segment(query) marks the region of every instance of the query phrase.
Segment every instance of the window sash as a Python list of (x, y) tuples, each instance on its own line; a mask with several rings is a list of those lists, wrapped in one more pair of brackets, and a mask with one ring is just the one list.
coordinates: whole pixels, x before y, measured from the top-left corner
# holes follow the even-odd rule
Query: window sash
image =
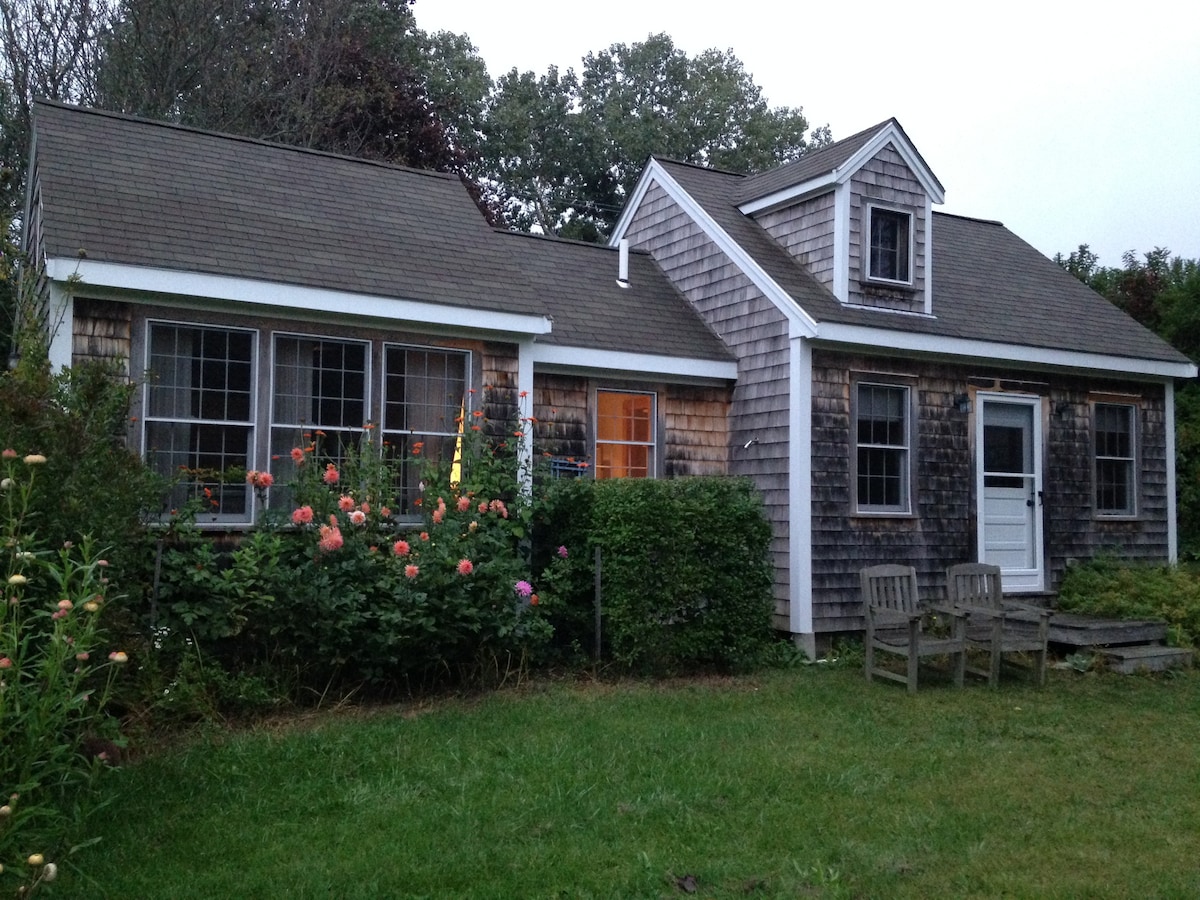
[(145, 398), (142, 439), (143, 454), (149, 466), (164, 477), (178, 479), (166, 498), (166, 509), (175, 510), (194, 500), (201, 504), (200, 521), (243, 523), (253, 519), (253, 505), (249, 486), (239, 479), (225, 479), (226, 472), (253, 468), (255, 442), (257, 334), (256, 330), (151, 320), (147, 321)]
[[(438, 461), (451, 459), (460, 446), (471, 411), (467, 405), (471, 375), (471, 353), (465, 351), (386, 343), (384, 347), (382, 433), (386, 453), (397, 462), (400, 471), (394, 508), (398, 516), (416, 519), (421, 512), (414, 502), (420, 495), (421, 460)], [(422, 444), (414, 462), (414, 444)]]
[(1094, 473), (1096, 512), (1103, 516), (1131, 516), (1136, 514), (1136, 406), (1124, 404), (1096, 403), (1093, 408)]
[(596, 479), (632, 477), (637, 478), (654, 477), (656, 470), (656, 398), (653, 393), (603, 390), (597, 390), (596, 395), (595, 464), (594, 471)]
[(911, 282), (910, 251), (912, 228), (912, 217), (910, 213), (883, 208), (869, 207), (868, 275), (869, 279), (907, 284)]
[(910, 496), (910, 390), (907, 386), (859, 382), (855, 394), (855, 487), (856, 509), (860, 512), (875, 512), (908, 513), (911, 507)]

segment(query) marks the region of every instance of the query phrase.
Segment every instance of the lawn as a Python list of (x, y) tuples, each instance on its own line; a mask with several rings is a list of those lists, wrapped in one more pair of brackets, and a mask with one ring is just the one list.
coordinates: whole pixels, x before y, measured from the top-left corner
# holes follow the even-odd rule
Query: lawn
[(64, 872), (61, 895), (122, 898), (677, 897), (936, 897), (1196, 897), (1200, 887), (1200, 675), (1155, 678), (1054, 671), (1045, 690), (1011, 679), (996, 693), (976, 684), (960, 691), (936, 683), (909, 697), (899, 685), (865, 683), (858, 668), (834, 665), (736, 678), (653, 683), (552, 682), (475, 698), (311, 716), (252, 730), (214, 734), (147, 756), (112, 774), (116, 798), (99, 823), (102, 841), (75, 856), (81, 872)]

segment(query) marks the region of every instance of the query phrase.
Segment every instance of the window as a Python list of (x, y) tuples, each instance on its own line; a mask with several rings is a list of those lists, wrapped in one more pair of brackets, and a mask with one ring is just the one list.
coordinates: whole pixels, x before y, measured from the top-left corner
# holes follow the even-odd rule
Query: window
[(599, 479), (629, 477), (653, 477), (655, 473), (655, 398), (654, 394), (611, 391), (597, 391), (596, 398), (597, 413), (596, 428), (595, 477)]
[(1134, 405), (1103, 403), (1096, 403), (1093, 408), (1096, 510), (1099, 515), (1130, 516), (1136, 514), (1135, 491), (1135, 409)]
[(911, 248), (911, 214), (890, 209), (868, 206), (869, 228), (869, 252), (868, 279), (908, 284), (912, 281), (910, 264)]
[(273, 363), (271, 441), (272, 471), (279, 487), (272, 488), (272, 506), (288, 505), (281, 486), (295, 474), (290, 452), (293, 448), (315, 442), (319, 462), (341, 462), (348, 449), (359, 448), (363, 426), (370, 420), (368, 394), (370, 345), (365, 342), (276, 333), (273, 340)]
[(167, 502), (175, 509), (194, 499), (200, 500), (214, 521), (247, 522), (252, 516), (249, 489), (240, 477), (224, 483), (225, 472), (252, 468), (256, 382), (254, 360), (256, 333), (251, 330), (152, 322), (148, 326), (148, 354), (144, 443), (146, 459), (153, 470), (170, 479), (180, 478)]
[(859, 512), (909, 513), (910, 509), (910, 434), (909, 423), (910, 389), (901, 385), (859, 383), (856, 388), (855, 422), (856, 440), (856, 505)]
[[(393, 454), (401, 459), (414, 455), (435, 460), (452, 459), (455, 453), (460, 452), (465, 419), (470, 414), (465, 405), (469, 380), (470, 353), (390, 344), (384, 348), (384, 389), (383, 436)], [(419, 495), (419, 466), (405, 464), (399, 489), (398, 510), (401, 515), (416, 513), (413, 502)]]

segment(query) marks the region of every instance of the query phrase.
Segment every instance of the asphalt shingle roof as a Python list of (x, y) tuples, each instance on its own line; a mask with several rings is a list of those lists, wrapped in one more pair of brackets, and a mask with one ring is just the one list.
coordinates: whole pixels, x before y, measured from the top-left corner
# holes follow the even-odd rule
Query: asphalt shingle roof
[(702, 323), (652, 260), (632, 253), (630, 289), (617, 288), (617, 251), (554, 240), (523, 238), (495, 230), (486, 223), (457, 176), (393, 166), (54, 103), (39, 103), (35, 109), (36, 161), (46, 255), (73, 259), (83, 250), (88, 260), (219, 275), (484, 310), (553, 317), (555, 334), (542, 339), (556, 344), (708, 359), (731, 359), (721, 341)]
[[(999, 223), (936, 213), (933, 222), (933, 317), (898, 315), (842, 304), (762, 228), (736, 208), (749, 196), (760, 194), (761, 183), (748, 193), (745, 182), (758, 179), (660, 159), (659, 163), (733, 240), (746, 250), (763, 269), (815, 321), (857, 325), (940, 336), (1151, 360), (1187, 363), (1187, 357), (1108, 302)], [(833, 146), (859, 141), (861, 134)], [(882, 126), (861, 133), (868, 136)]]

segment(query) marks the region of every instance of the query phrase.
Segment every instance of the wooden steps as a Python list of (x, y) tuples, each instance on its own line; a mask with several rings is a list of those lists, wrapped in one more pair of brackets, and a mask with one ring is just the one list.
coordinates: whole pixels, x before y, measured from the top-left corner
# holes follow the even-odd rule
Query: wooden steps
[(1165, 646), (1168, 625), (1160, 620), (1119, 620), (1057, 611), (1050, 621), (1049, 642), (1065, 652), (1093, 651), (1108, 670), (1123, 674), (1164, 671), (1170, 668), (1189, 667), (1193, 664), (1193, 650)]

